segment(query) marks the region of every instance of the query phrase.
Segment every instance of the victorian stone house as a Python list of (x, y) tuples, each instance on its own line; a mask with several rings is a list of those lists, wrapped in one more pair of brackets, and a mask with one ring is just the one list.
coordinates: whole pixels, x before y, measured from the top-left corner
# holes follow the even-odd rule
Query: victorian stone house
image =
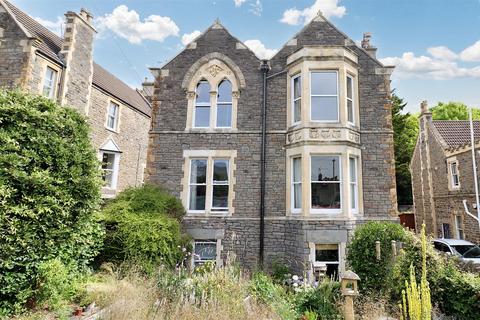
[(79, 14), (70, 11), (65, 14), (66, 20), (63, 37), (57, 36), (25, 13), (5, 0), (0, 0), (0, 87), (18, 88), (46, 96), (64, 105), (72, 107), (86, 116), (91, 127), (91, 138), (102, 164), (104, 184), (102, 191), (103, 197), (113, 197), (119, 191), (128, 186), (140, 185), (143, 181), (143, 173), (145, 168), (151, 108), (149, 103), (140, 92), (131, 88), (93, 61), (93, 50), (95, 30), (92, 24), (93, 15), (82, 9)]
[(394, 220), (397, 215), (390, 96), (390, 76), (392, 68), (383, 66), (375, 57), (375, 48), (370, 45), (367, 33), (361, 48), (323, 17), (319, 15), (285, 45), (271, 60), (261, 61), (240, 41), (232, 36), (218, 20), (163, 67), (151, 69), (155, 77), (152, 124), (147, 161), (147, 181), (164, 187), (182, 200), (187, 211), (183, 226), (194, 240), (195, 264), (211, 260), (221, 265), (229, 256), (234, 256), (242, 265), (253, 268), (263, 262), (267, 267), (275, 260), (283, 261), (296, 270), (311, 270), (314, 264), (332, 274), (344, 269), (346, 246), (356, 226), (370, 220)]
[[(412, 175), (412, 182), (416, 225), (426, 224), (427, 231), (435, 237), (463, 239), (476, 243), (480, 243), (480, 230), (478, 222), (466, 213), (467, 211), (476, 216), (474, 177), (473, 173), (470, 128), (469, 121), (448, 120), (450, 121), (432, 120), (432, 115), (425, 101), (421, 108), (421, 113), (419, 118), (420, 130), (410, 167)], [(474, 129), (475, 149), (480, 147), (480, 122), (474, 120)], [(477, 151), (476, 156), (477, 169), (480, 164), (478, 160), (480, 156)]]

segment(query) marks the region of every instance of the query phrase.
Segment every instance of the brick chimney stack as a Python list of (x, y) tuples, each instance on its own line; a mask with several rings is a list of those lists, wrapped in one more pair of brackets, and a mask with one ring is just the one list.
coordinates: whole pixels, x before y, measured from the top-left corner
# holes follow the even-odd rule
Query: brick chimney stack
[(366, 32), (363, 34), (363, 38), (361, 43), (361, 47), (365, 50), (366, 50), (369, 55), (374, 58), (376, 58), (376, 54), (377, 48), (370, 44), (370, 41), (372, 36), (370, 32)]
[(66, 68), (64, 72), (64, 78), (62, 87), (61, 102), (62, 103), (73, 107), (83, 114), (87, 115), (91, 91), (91, 86), (93, 75), (93, 42), (96, 31), (93, 26), (93, 15), (85, 9), (81, 8), (80, 13), (69, 11), (65, 13), (66, 21), (64, 36), (64, 40), (61, 52)]

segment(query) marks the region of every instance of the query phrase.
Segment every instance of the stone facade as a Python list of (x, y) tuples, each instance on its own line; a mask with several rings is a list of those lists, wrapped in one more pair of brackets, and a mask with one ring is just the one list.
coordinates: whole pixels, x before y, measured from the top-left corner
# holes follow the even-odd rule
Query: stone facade
[[(371, 47), (360, 48), (320, 15), (288, 42), (268, 63), (269, 67), (266, 82), (266, 149), (264, 241), (264, 263), (267, 267), (277, 260), (287, 263), (296, 271), (312, 270), (317, 248), (338, 248), (338, 271), (345, 269), (345, 251), (356, 225), (371, 220), (396, 220), (396, 201), (392, 126), (391, 117), (389, 68), (385, 67), (373, 57)], [(151, 68), (154, 77), (153, 112), (147, 160), (147, 181), (164, 187), (174, 195), (181, 198), (187, 210), (183, 226), (195, 241), (214, 240), (219, 244), (217, 263), (232, 255), (244, 266), (253, 269), (260, 264), (262, 133), (263, 75), (261, 68), (262, 62), (242, 43), (234, 37), (217, 21), (182, 52), (161, 68)], [(310, 105), (305, 96), (300, 123), (291, 125), (290, 81), (297, 71), (307, 78), (309, 70), (318, 69), (336, 70), (340, 80), (355, 76), (355, 124), (347, 124), (345, 88), (341, 84), (338, 95), (340, 119), (336, 122), (322, 123), (308, 121)], [(229, 164), (235, 167), (230, 172), (229, 183), (233, 185), (234, 194), (230, 193), (228, 210), (219, 214), (209, 211), (207, 203), (204, 211), (190, 210), (191, 160), (199, 157), (207, 159), (207, 153), (236, 151)], [(195, 103), (197, 81), (218, 82), (222, 77), (233, 82), (232, 96), (236, 109), (235, 125), (229, 128), (199, 127), (191, 126)], [(316, 154), (338, 154), (339, 166), (344, 173), (341, 178), (341, 208), (335, 213), (314, 213), (310, 206), (309, 156)], [(291, 195), (291, 156), (302, 155), (302, 210), (293, 213)], [(358, 177), (355, 187), (358, 192), (358, 206), (351, 210), (348, 187), (348, 173), (349, 157), (357, 159)], [(211, 87), (211, 113), (215, 117), (218, 94), (216, 87)], [(207, 201), (212, 197), (207, 190), (205, 197)]]
[[(432, 120), (432, 114), (425, 108), (419, 117), (420, 129), (419, 136), (410, 167), (411, 172), (415, 213), (415, 220), (417, 228), (425, 223), (427, 232), (437, 238), (461, 238), (476, 243), (480, 243), (480, 228), (478, 222), (472, 217), (465, 213), (464, 200), (466, 200), (468, 210), (476, 216), (477, 212), (474, 206), (475, 200), (474, 180), (471, 149), (470, 145), (461, 145), (453, 146), (446, 143), (444, 139), (445, 133), (440, 133), (435, 126), (436, 121)], [(450, 165), (453, 161), (457, 164), (458, 176), (458, 187), (454, 187), (451, 180), (451, 169)], [(459, 134), (453, 126), (450, 133), (453, 136)], [(463, 133), (465, 135), (469, 135), (468, 127)], [(480, 165), (477, 152), (477, 169)], [(476, 137), (479, 133), (476, 127), (475, 132)], [(451, 121), (452, 126), (458, 121)], [(480, 147), (476, 144), (476, 148)]]
[[(33, 93), (46, 94), (44, 90), (47, 80), (47, 70), (53, 71), (54, 75), (48, 96), (61, 104), (74, 108), (86, 116), (91, 128), (92, 145), (98, 151), (99, 161), (104, 160), (103, 153), (113, 154), (112, 183), (102, 189), (102, 197), (112, 197), (128, 186), (137, 186), (142, 184), (146, 160), (148, 137), (150, 126), (150, 104), (138, 91), (134, 90), (93, 62), (93, 50), (95, 30), (92, 25), (92, 16), (84, 9), (79, 14), (67, 11), (64, 38), (60, 38), (42, 26), (26, 14), (8, 2), (0, 0), (0, 86), (11, 88), (21, 88)], [(118, 106), (114, 128), (108, 128), (108, 113), (111, 102)]]

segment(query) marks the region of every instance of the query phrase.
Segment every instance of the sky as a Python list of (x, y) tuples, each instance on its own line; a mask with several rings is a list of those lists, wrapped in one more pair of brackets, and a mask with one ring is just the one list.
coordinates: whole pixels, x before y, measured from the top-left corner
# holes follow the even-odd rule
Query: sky
[(97, 31), (94, 53), (95, 61), (133, 87), (139, 87), (145, 78), (153, 79), (148, 68), (161, 66), (181, 51), (187, 43), (204, 31), (218, 18), (229, 31), (248, 46), (261, 58), (269, 58), (315, 16), (318, 10), (353, 40), (359, 43), (365, 31), (372, 34), (371, 43), (378, 47), (377, 58), (385, 64), (396, 66), (392, 79), (392, 85), (397, 95), (407, 102), (406, 112), (418, 112), (421, 100), (427, 100), (431, 107), (439, 102), (458, 101), (474, 107), (480, 107), (480, 0), (62, 0), (9, 0), (59, 35), (62, 31), (64, 13), (68, 11), (79, 11), (83, 6), (93, 14)]

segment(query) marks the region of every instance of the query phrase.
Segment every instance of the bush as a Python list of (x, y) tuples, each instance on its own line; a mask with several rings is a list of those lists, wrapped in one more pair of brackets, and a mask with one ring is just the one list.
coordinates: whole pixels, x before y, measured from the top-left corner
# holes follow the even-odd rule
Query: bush
[(300, 314), (304, 314), (310, 312), (314, 312), (317, 316), (317, 320), (326, 320), (343, 319), (339, 309), (339, 305), (341, 297), (340, 290), (340, 283), (338, 282), (331, 281), (327, 279), (320, 283), (318, 287), (305, 290), (297, 293), (295, 298), (297, 309)]
[(39, 267), (43, 262), (56, 258), (64, 264), (72, 266), (77, 269), (85, 267), (96, 254), (102, 239), (102, 229), (93, 213), (98, 207), (100, 199), (100, 173), (96, 154), (90, 143), (88, 126), (84, 118), (73, 109), (61, 107), (51, 100), (38, 96), (34, 96), (15, 91), (0, 90), (0, 314), (5, 314), (22, 308), (33, 295)]
[[(388, 287), (388, 283), (391, 276), (391, 272), (393, 264), (391, 242), (392, 240), (405, 242), (407, 239), (407, 235), (404, 229), (398, 224), (387, 222), (368, 222), (367, 224), (360, 226), (356, 229), (352, 240), (348, 247), (347, 261), (354, 272), (358, 274), (361, 279), (359, 285), (361, 290), (373, 292), (384, 292)], [(377, 261), (375, 243), (376, 241), (380, 241), (381, 247), (381, 259)]]
[(104, 248), (100, 257), (101, 261), (120, 262), (127, 261), (136, 263), (146, 271), (151, 271), (156, 267), (163, 265), (173, 267), (181, 261), (185, 254), (188, 238), (181, 233), (180, 220), (184, 213), (183, 207), (178, 200), (156, 186), (146, 185), (138, 188), (130, 188), (122, 192), (103, 209), (102, 218), (106, 226), (106, 238)]

